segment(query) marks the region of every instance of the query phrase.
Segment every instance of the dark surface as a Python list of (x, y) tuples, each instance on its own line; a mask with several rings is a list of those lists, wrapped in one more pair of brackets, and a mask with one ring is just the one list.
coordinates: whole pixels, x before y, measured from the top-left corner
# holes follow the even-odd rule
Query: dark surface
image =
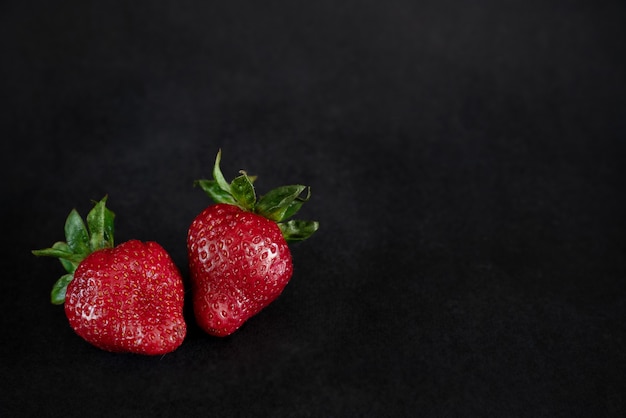
[[(273, 417), (432, 416), (623, 416), (626, 411), (626, 258), (624, 177), (626, 126), (626, 8), (623, 2), (433, 1), (207, 2), (3, 2), (0, 7), (2, 175), (2, 218), (4, 226), (2, 343), (0, 347), (0, 416), (269, 416)], [(50, 288), (62, 270), (55, 260), (34, 258), (29, 251), (63, 239), (63, 223), (72, 206), (85, 215), (94, 200), (109, 194), (109, 207), (117, 213), (117, 243), (133, 238), (160, 241), (188, 279), (185, 245), (187, 226), (210, 201), (192, 182), (208, 176), (219, 147), (224, 151), (223, 170), (230, 179), (242, 168), (260, 176), (256, 186), (261, 193), (284, 183), (311, 184), (313, 194), (300, 217), (320, 220), (321, 230), (309, 240), (292, 246), (296, 272), (282, 296), (230, 338), (220, 339), (202, 334), (188, 311), (189, 335), (177, 352), (159, 358), (112, 354), (92, 348), (71, 331), (61, 308), (48, 303)]]

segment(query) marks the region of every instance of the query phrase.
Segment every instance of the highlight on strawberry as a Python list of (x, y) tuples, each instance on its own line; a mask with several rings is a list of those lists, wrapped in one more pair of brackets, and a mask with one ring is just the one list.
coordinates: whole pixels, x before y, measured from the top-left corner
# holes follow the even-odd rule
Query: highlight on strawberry
[(67, 272), (54, 284), (51, 294), (51, 303), (63, 306), (71, 328), (82, 338), (98, 348), (112, 352), (123, 352), (148, 355), (159, 355), (172, 352), (181, 345), (186, 335), (187, 327), (183, 317), (184, 289), (181, 274), (168, 253), (158, 243), (130, 240), (117, 246), (114, 245), (114, 213), (106, 207), (107, 196), (95, 203), (93, 209), (87, 214), (87, 225), (74, 208), (65, 221), (65, 242), (57, 242), (50, 248), (32, 251), (35, 256), (57, 257)]
[(197, 323), (206, 333), (222, 337), (232, 334), (248, 320), (277, 299), (293, 275), (293, 263), (288, 243), (305, 240), (318, 230), (319, 225), (317, 221), (287, 220), (297, 213), (311, 195), (309, 187), (297, 184), (278, 187), (257, 198), (253, 183), (256, 178), (243, 171), (231, 182), (226, 181), (220, 168), (221, 150), (217, 154), (213, 170), (213, 179), (198, 180), (194, 182), (216, 202), (202, 211), (192, 222), (188, 231), (187, 244), (192, 290), (193, 307)]

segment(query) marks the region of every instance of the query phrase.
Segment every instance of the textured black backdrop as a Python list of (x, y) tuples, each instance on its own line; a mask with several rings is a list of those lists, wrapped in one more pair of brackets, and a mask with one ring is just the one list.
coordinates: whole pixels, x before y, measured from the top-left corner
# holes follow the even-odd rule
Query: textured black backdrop
[[(622, 416), (626, 411), (626, 258), (624, 178), (626, 127), (626, 6), (620, 1), (268, 1), (185, 1), (11, 1), (0, 4), (2, 193), (3, 251), (0, 410), (1, 416), (266, 416), (270, 417), (494, 416)], [(292, 246), (296, 272), (281, 298), (232, 336), (221, 340), (201, 333), (188, 310), (189, 335), (178, 351), (158, 358), (105, 353), (88, 345), (70, 330), (61, 308), (48, 304), (49, 289), (61, 272), (59, 263), (29, 254), (62, 238), (64, 218), (73, 206), (83, 214), (106, 193), (117, 216), (117, 243), (132, 238), (160, 241), (188, 278), (184, 239), (191, 220), (209, 201), (192, 181), (208, 176), (217, 148), (224, 151), (223, 169), (230, 178), (241, 168), (259, 176), (258, 191), (297, 181), (312, 186), (312, 197), (301, 216), (321, 221), (321, 230), (308, 241)]]

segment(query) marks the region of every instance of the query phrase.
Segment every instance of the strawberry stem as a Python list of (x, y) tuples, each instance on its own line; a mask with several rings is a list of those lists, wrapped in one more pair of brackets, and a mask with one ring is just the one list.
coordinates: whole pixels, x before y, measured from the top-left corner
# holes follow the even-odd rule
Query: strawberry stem
[(235, 178), (231, 183), (227, 182), (220, 168), (221, 156), (221, 148), (217, 154), (212, 172), (214, 178), (197, 180), (193, 185), (197, 185), (217, 203), (223, 203), (237, 206), (243, 210), (254, 213), (277, 222), (287, 241), (301, 241), (312, 235), (320, 227), (317, 221), (295, 221), (283, 222), (296, 214), (311, 195), (310, 187), (298, 184), (294, 185), (281, 186), (272, 190), (257, 199), (253, 183), (257, 176), (248, 176), (244, 170), (240, 171), (241, 175)]
[(33, 250), (32, 253), (37, 256), (44, 256), (58, 258), (66, 272), (54, 285), (51, 292), (51, 302), (58, 305), (64, 303), (67, 286), (73, 278), (73, 273), (82, 260), (95, 251), (106, 248), (112, 248), (114, 244), (114, 213), (106, 207), (107, 195), (98, 202), (94, 202), (94, 206), (87, 216), (87, 227), (76, 210), (72, 210), (66, 220), (64, 229), (66, 242), (56, 242), (52, 247), (38, 250)]

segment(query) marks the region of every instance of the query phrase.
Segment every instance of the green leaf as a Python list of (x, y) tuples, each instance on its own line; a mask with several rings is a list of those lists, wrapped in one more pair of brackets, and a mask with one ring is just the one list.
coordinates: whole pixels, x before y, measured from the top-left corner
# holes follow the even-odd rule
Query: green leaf
[(51, 302), (56, 305), (62, 305), (65, 301), (66, 293), (68, 284), (73, 280), (73, 274), (68, 274), (61, 276), (53, 286), (51, 293)]
[[(68, 273), (73, 273), (78, 266), (79, 262), (74, 262), (70, 260), (63, 258), (58, 258), (64, 268)], [(63, 251), (72, 252), (69, 247), (67, 243), (63, 242), (57, 242), (51, 247), (54, 249), (58, 249)], [(87, 257), (85, 256), (89, 253), (82, 254), (82, 253), (78, 254), (74, 253), (74, 255), (83, 256)]]
[(56, 248), (45, 248), (47, 249), (36, 250), (32, 250), (32, 253), (37, 256), (42, 256), (53, 257), (67, 260), (74, 263), (80, 263), (84, 257), (83, 255), (79, 254), (75, 254), (69, 251), (64, 250)]
[(281, 217), (276, 221), (280, 222), (285, 220), (291, 217), (297, 213), (305, 202), (305, 200), (296, 199), (288, 205), (288, 206), (284, 211)]
[(196, 180), (194, 184), (197, 185), (206, 193), (217, 203), (224, 203), (233, 205), (237, 205), (237, 203), (232, 195), (228, 192), (223, 190), (215, 180), (201, 179), (203, 180)]
[(90, 235), (90, 247), (92, 252), (104, 248), (114, 248), (114, 213), (107, 208), (106, 205), (107, 195), (101, 201), (97, 202), (92, 210), (87, 214), (87, 224)]
[(297, 213), (305, 202), (309, 200), (311, 195), (310, 188), (311, 187), (307, 187), (307, 193), (305, 197), (298, 196), (294, 201), (289, 204), (279, 221), (283, 221), (291, 217)]
[(230, 187), (231, 193), (242, 209), (250, 211), (254, 209), (256, 198), (254, 187), (251, 182), (245, 171), (241, 171), (242, 175), (237, 177), (231, 182)]
[[(276, 222), (282, 222), (295, 215), (310, 197), (310, 188), (303, 185), (287, 185), (272, 190), (257, 200), (253, 184), (257, 176), (248, 176), (244, 170), (240, 171), (241, 175), (237, 177), (229, 183), (225, 179), (220, 167), (221, 159), (221, 148), (217, 154), (213, 169), (213, 180), (204, 179), (195, 181), (194, 185), (199, 185), (215, 202), (234, 205), (244, 210), (252, 212)], [(285, 228), (293, 233), (294, 240), (299, 240), (298, 236), (307, 231), (296, 233), (293, 226)], [(301, 224), (303, 230), (311, 230), (313, 224), (305, 227)]]
[(287, 242), (291, 242), (302, 241), (308, 238), (315, 232), (319, 229), (319, 223), (316, 221), (311, 221), (292, 220), (282, 223), (278, 223), (279, 228), (280, 228), (284, 238)]
[(220, 168), (221, 154), (221, 148), (217, 154), (213, 170), (213, 175), (214, 179), (222, 190), (226, 192), (231, 193), (230, 184), (226, 181)]
[(68, 216), (64, 227), (67, 244), (71, 252), (79, 254), (85, 254), (89, 253), (89, 234), (83, 220), (76, 210), (74, 208)]
[[(310, 193), (304, 198), (299, 197), (307, 187), (303, 185), (289, 185), (287, 186), (282, 186), (272, 190), (260, 198), (256, 206), (257, 213), (269, 219), (279, 222), (294, 214), (299, 210), (303, 202), (309, 199)], [(294, 201), (301, 202), (295, 204)]]

